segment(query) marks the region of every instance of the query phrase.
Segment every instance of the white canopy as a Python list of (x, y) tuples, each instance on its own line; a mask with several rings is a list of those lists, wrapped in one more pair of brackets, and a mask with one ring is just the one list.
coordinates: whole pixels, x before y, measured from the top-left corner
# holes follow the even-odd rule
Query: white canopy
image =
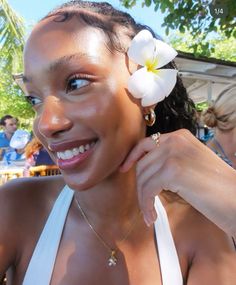
[(224, 61), (212, 58), (195, 58), (192, 54), (179, 52), (179, 53), (175, 61), (179, 71), (179, 73), (183, 80), (183, 82), (190, 96), (195, 103), (206, 102), (210, 102), (216, 98), (220, 92), (226, 88), (230, 85), (236, 82), (236, 63), (232, 62)]

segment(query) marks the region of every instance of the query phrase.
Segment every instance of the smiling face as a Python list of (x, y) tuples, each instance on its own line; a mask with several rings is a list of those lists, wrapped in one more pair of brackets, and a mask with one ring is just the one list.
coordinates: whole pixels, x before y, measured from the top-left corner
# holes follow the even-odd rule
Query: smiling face
[(127, 92), (127, 80), (130, 75), (126, 65), (126, 55), (116, 52), (112, 53), (107, 49), (106, 38), (101, 31), (86, 25), (81, 21), (74, 17), (65, 22), (54, 22), (50, 19), (45, 20), (36, 26), (27, 43), (25, 50), (25, 79), (27, 92), (36, 112), (36, 118), (34, 124), (34, 132), (51, 154), (55, 161), (60, 167), (65, 180), (71, 187), (80, 190), (92, 187), (115, 172), (123, 161), (131, 149), (145, 133), (145, 128), (139, 103), (131, 98)]

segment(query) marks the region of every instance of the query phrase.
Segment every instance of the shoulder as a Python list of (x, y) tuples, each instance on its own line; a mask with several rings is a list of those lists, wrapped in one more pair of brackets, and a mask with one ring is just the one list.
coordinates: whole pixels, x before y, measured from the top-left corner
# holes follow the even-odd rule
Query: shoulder
[(31, 218), (31, 215), (35, 215), (41, 211), (46, 211), (47, 207), (51, 205), (62, 188), (64, 183), (61, 177), (54, 176), (48, 177), (41, 177), (21, 178), (12, 180), (1, 186), (0, 191), (0, 227), (6, 226), (6, 230), (11, 228), (10, 226), (18, 228), (20, 224), (24, 228), (26, 227), (27, 223)]
[(199, 284), (200, 281), (203, 284), (223, 284), (224, 280), (228, 284), (234, 284), (228, 280), (235, 280), (236, 276), (234, 269), (236, 266), (236, 254), (232, 239), (219, 228), (191, 206), (180, 198), (180, 199), (168, 197), (168, 199), (164, 198), (165, 207), (167, 212), (173, 236), (182, 267), (183, 270), (192, 284)]
[(209, 220), (205, 216), (195, 209), (176, 194), (168, 193), (161, 196), (161, 198), (165, 207), (169, 220), (170, 225), (173, 230), (173, 234), (188, 243), (191, 244), (191, 248), (197, 250), (197, 251), (206, 250), (215, 244), (224, 240), (228, 242), (230, 239), (230, 244), (233, 245), (231, 240), (222, 230)]
[(21, 178), (12, 180), (1, 186), (0, 191), (0, 245), (0, 274), (8, 267), (12, 264), (19, 262), (19, 258), (23, 257), (23, 252), (27, 252), (31, 255), (31, 250), (36, 242), (50, 211), (57, 196), (63, 186), (63, 182), (62, 178), (54, 176), (49, 177), (43, 177)]

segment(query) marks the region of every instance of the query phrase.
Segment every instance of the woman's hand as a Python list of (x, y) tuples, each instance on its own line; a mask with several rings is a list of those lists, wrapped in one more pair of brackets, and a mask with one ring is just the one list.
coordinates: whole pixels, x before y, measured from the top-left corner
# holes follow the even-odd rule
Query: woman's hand
[(221, 189), (226, 189), (228, 185), (233, 196), (234, 201), (236, 200), (236, 191), (235, 187), (236, 177), (236, 172), (224, 162), (187, 130), (183, 129), (177, 131), (161, 135), (158, 146), (150, 136), (142, 140), (134, 147), (121, 167), (119, 171), (126, 172), (136, 164), (138, 200), (146, 222), (149, 226), (156, 220), (156, 212), (154, 208), (154, 198), (164, 189), (169, 190), (176, 193), (192, 205), (225, 230), (229, 231), (229, 220), (225, 219), (227, 207), (235, 214), (236, 212), (236, 202), (233, 202), (229, 198), (229, 193), (223, 193)]

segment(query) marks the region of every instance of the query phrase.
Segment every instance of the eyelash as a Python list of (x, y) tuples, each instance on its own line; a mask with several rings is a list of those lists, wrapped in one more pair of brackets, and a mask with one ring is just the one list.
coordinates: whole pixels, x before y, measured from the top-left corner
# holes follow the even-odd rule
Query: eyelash
[[(66, 92), (71, 92), (78, 89), (85, 87), (91, 83), (92, 77), (93, 76), (86, 75), (84, 74), (82, 75), (77, 74), (72, 76), (67, 80), (66, 79), (67, 84), (66, 88)], [(43, 101), (37, 97), (28, 95), (29, 96), (25, 96), (27, 101), (33, 106), (40, 104)], [(87, 82), (78, 88), (74, 87), (76, 88), (71, 87), (74, 80), (75, 82), (76, 80), (80, 80), (84, 82), (86, 81)], [(35, 102), (36, 101), (38, 102)]]
[[(92, 77), (88, 75), (82, 74), (84, 75), (75, 74), (77, 75), (74, 75), (67, 80), (66, 91), (67, 92), (74, 92), (72, 91), (77, 90), (81, 88), (85, 87), (91, 83)], [(75, 82), (80, 80), (82, 83), (77, 89), (77, 83)], [(75, 86), (73, 88), (73, 82)]]
[[(25, 96), (26, 99), (28, 103), (32, 105), (33, 106), (34, 106), (42, 102), (41, 99), (38, 98), (33, 96)], [(34, 100), (38, 100), (38, 102), (34, 102)]]

